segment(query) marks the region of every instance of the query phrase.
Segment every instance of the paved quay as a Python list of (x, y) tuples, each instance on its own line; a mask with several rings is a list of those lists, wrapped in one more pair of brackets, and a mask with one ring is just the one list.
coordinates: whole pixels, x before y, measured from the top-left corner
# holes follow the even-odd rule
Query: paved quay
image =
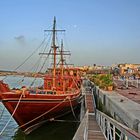
[(114, 81), (116, 84), (117, 88), (115, 90), (116, 92), (122, 95), (135, 102), (140, 104), (140, 84), (135, 83), (137, 82), (136, 80), (134, 84), (134, 82), (130, 82), (130, 80), (128, 83), (128, 87), (126, 87), (126, 85), (125, 81), (121, 80), (114, 80)]
[(119, 85), (117, 85), (116, 91), (104, 91), (96, 87), (96, 93), (95, 91), (97, 98), (98, 96), (98, 101), (100, 101), (106, 110), (106, 111), (110, 113), (111, 116), (121, 123), (132, 129), (138, 133), (140, 134), (140, 106), (139, 102), (140, 100), (139, 96), (140, 97), (138, 93), (135, 95), (138, 97), (133, 96), (130, 94), (128, 93), (132, 92), (133, 94), (135, 87), (132, 91), (129, 86), (128, 90), (123, 84), (122, 86), (122, 82), (118, 81), (115, 82)]

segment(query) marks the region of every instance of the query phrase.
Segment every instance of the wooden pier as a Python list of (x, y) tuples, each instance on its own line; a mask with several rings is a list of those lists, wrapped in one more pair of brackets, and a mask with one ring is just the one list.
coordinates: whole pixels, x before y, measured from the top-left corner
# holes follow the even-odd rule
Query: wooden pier
[[(136, 140), (140, 140), (140, 135), (135, 131), (122, 124), (110, 117), (104, 113), (98, 110), (95, 103), (93, 94), (95, 94), (95, 95), (99, 93), (99, 91), (98, 87), (94, 87), (94, 89), (91, 89), (92, 85), (90, 87), (88, 84), (84, 84), (83, 87), (82, 92), (85, 100), (84, 101), (85, 104), (81, 106), (82, 111), (83, 110), (86, 110), (86, 113), (83, 113), (85, 114), (80, 116), (85, 116), (81, 118), (83, 119), (82, 120), (73, 138), (73, 140), (113, 140), (124, 139), (126, 140), (131, 139)], [(85, 83), (87, 83), (86, 81)]]
[(84, 117), (80, 124), (78, 129), (74, 136), (73, 140), (105, 140), (105, 138), (101, 130), (96, 121), (94, 106), (94, 102), (93, 95), (91, 89), (91, 87), (86, 84), (85, 85), (83, 89), (83, 93), (85, 97), (85, 106), (86, 112)]
[(88, 114), (88, 134), (87, 139), (90, 140), (105, 140), (104, 136), (101, 130), (96, 121), (95, 117), (94, 104), (93, 100), (93, 96), (91, 92), (91, 91), (89, 92), (85, 92), (85, 100), (86, 108), (87, 108), (89, 113)]

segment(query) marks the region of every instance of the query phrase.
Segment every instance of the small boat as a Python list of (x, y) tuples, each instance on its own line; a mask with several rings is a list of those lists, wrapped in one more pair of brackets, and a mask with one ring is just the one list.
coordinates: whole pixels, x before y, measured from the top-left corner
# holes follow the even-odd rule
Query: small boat
[[(48, 55), (48, 54), (53, 56), (53, 63), (52, 67), (48, 69), (43, 78), (44, 82), (43, 86), (42, 87), (34, 88), (28, 88), (24, 86), (20, 89), (18, 90), (14, 89), (10, 89), (7, 84), (6, 84), (2, 81), (0, 81), (0, 99), (5, 107), (6, 107), (21, 129), (27, 134), (29, 133), (45, 122), (55, 120), (55, 119), (63, 116), (68, 113), (73, 112), (80, 102), (81, 96), (81, 91), (80, 89), (82, 80), (81, 79), (81, 73), (79, 68), (69, 66), (64, 64), (65, 60), (63, 55), (67, 55), (70, 53), (64, 51), (63, 46), (63, 42), (61, 42), (61, 46), (60, 47), (56, 45), (56, 32), (61, 30), (56, 30), (56, 20), (54, 17), (53, 25), (53, 29), (47, 31), (52, 31), (52, 40), (51, 51), (48, 53), (40, 53), (40, 55)], [(60, 62), (58, 65), (56, 59), (57, 54), (58, 55), (60, 56)]]

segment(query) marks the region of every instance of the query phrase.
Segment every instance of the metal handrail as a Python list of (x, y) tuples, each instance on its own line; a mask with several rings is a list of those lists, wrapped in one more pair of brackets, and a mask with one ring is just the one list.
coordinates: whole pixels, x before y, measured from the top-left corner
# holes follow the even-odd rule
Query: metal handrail
[(138, 79), (132, 80), (134, 79), (113, 79), (116, 80), (123, 82), (123, 85), (127, 87), (132, 86), (136, 87), (137, 89), (140, 85), (138, 84), (140, 84), (140, 80)]
[(96, 110), (96, 118), (97, 122), (101, 129), (106, 139), (111, 140), (140, 140), (140, 135), (138, 133), (122, 124), (111, 118), (105, 114), (101, 112), (98, 110)]
[(80, 125), (77, 130), (72, 140), (87, 140), (88, 134), (88, 110), (87, 110), (84, 116), (84, 117), (81, 122)]

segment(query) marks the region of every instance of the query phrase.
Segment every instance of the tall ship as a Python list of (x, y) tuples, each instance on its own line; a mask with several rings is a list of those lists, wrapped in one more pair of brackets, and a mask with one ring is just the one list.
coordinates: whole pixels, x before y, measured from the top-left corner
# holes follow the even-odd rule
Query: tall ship
[[(66, 65), (65, 64), (65, 60), (66, 62), (64, 55), (69, 55), (69, 51), (64, 51), (63, 45), (63, 41), (61, 41), (61, 45), (59, 47), (56, 43), (56, 35), (59, 30), (56, 29), (56, 20), (54, 16), (53, 26), (51, 30), (47, 30), (52, 32), (52, 42), (51, 44), (49, 53), (40, 53), (40, 55), (52, 55), (53, 61), (52, 67), (48, 69), (43, 78), (43, 86), (41, 87), (32, 88), (28, 88), (24, 86), (21, 88), (17, 90), (18, 89), (10, 89), (8, 85), (2, 81), (0, 81), (0, 99), (6, 108), (22, 130), (27, 134), (45, 122), (50, 120), (51, 121), (63, 116), (68, 113), (72, 113), (76, 107), (77, 107), (80, 102), (81, 96), (81, 91), (80, 89), (82, 80), (81, 79), (81, 74), (80, 69)], [(58, 64), (56, 59), (59, 54), (59, 59), (60, 59)]]

